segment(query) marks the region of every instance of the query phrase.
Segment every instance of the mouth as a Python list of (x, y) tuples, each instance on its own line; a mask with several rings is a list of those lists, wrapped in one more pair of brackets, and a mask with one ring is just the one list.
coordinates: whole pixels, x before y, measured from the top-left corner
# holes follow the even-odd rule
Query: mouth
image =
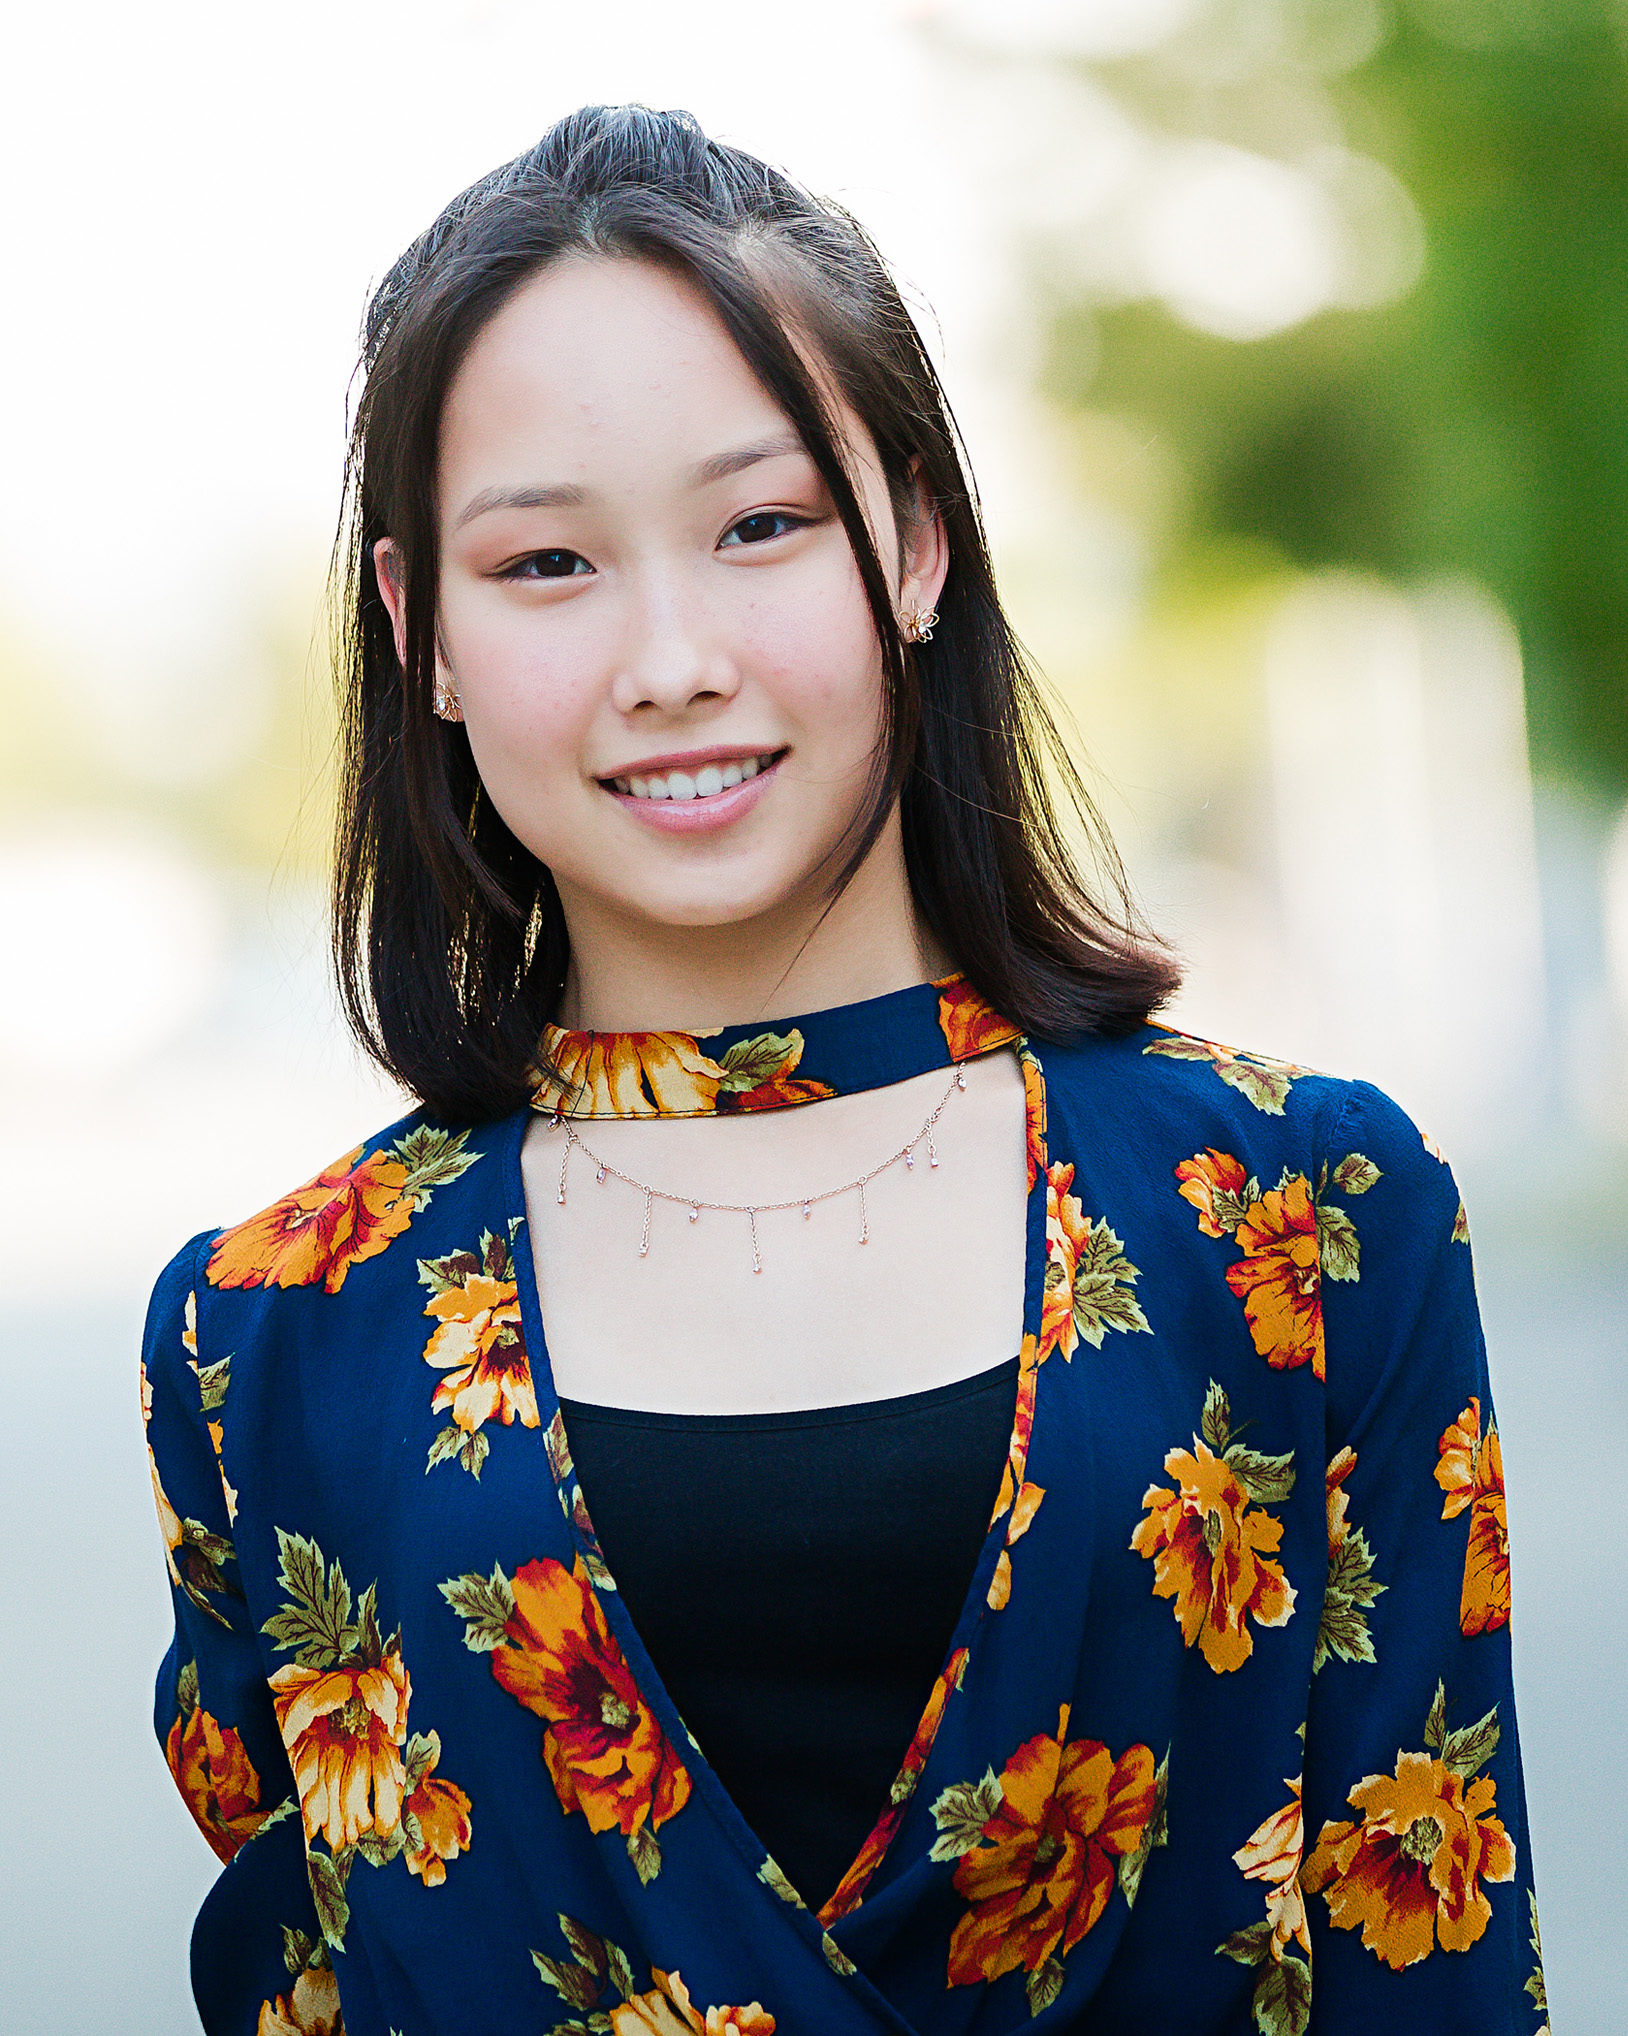
[(788, 753), (784, 747), (743, 755), (714, 758), (617, 775), (599, 780), (604, 789), (633, 800), (691, 804), (717, 798), (772, 769)]

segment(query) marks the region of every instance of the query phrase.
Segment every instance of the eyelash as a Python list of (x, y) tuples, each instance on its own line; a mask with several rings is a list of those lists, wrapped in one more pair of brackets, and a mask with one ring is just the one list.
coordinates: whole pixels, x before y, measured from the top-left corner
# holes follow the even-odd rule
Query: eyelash
[[(577, 553), (563, 547), (526, 554), (500, 569), (497, 577), (512, 580), (536, 579), (545, 580), (584, 576), (577, 573), (574, 563), (568, 571), (531, 573), (527, 568), (543, 560), (574, 561), (588, 566), (589, 573), (594, 569)], [(810, 519), (785, 511), (755, 511), (737, 521), (725, 534), (726, 540), (745, 525), (765, 521), (774, 521), (786, 526), (766, 537), (742, 540), (734, 549), (764, 543), (797, 530), (809, 527)]]

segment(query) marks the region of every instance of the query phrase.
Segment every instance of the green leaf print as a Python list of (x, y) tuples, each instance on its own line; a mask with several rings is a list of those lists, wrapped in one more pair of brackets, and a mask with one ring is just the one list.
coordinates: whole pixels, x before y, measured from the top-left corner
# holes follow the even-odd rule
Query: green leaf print
[(1077, 1256), (1072, 1291), (1074, 1322), (1079, 1334), (1098, 1349), (1110, 1329), (1151, 1333), (1150, 1326), (1129, 1287), (1139, 1278), (1138, 1269), (1128, 1261), (1120, 1240), (1104, 1218), (1093, 1221)]
[(294, 1652), (296, 1660), (304, 1667), (334, 1667), (353, 1645), (357, 1636), (349, 1621), (352, 1593), (337, 1561), (329, 1571), (318, 1545), (302, 1536), (288, 1534), (279, 1527), (280, 1579), (288, 1598), (282, 1610), (263, 1623), (262, 1631), (282, 1648)]
[(1273, 1455), (1249, 1449), (1239, 1442), (1234, 1442), (1224, 1450), (1224, 1460), (1251, 1501), (1258, 1505), (1283, 1504), (1292, 1494), (1296, 1479), (1292, 1452)]
[(719, 1084), (720, 1092), (743, 1093), (788, 1073), (799, 1064), (804, 1050), (804, 1041), (799, 1031), (793, 1029), (788, 1035), (779, 1035), (771, 1031), (735, 1042), (721, 1057), (719, 1064), (724, 1072)]
[(1065, 1975), (1063, 1965), (1057, 1957), (1051, 1955), (1036, 1970), (1028, 1975), (1025, 1988), (1031, 2017), (1037, 2016), (1056, 2001), (1062, 1990)]
[(336, 1950), (342, 1951), (349, 1915), (344, 1876), (333, 1859), (324, 1853), (313, 1850), (307, 1853), (307, 1873), (318, 1921), (325, 1941)]
[(456, 1180), (482, 1156), (477, 1152), (467, 1151), (468, 1130), (454, 1133), (422, 1126), (398, 1140), (393, 1150), (408, 1170), (401, 1194), (413, 1197), (417, 1208), (422, 1207), (433, 1189)]
[(932, 1813), (940, 1834), (931, 1848), (929, 1858), (941, 1862), (960, 1857), (976, 1848), (981, 1840), (985, 1826), (1000, 1809), (1004, 1799), (1000, 1781), (991, 1766), (979, 1782), (954, 1784), (944, 1790), (932, 1806)]
[(1359, 1278), (1360, 1248), (1357, 1233), (1349, 1216), (1336, 1206), (1318, 1202), (1315, 1212), (1320, 1268), (1325, 1277), (1338, 1281), (1355, 1281)]
[(1365, 1612), (1388, 1586), (1373, 1579), (1374, 1557), (1360, 1528), (1348, 1528), (1331, 1558), (1312, 1666), (1315, 1674), (1332, 1656), (1350, 1662), (1373, 1663), (1376, 1658)]
[(442, 1582), (438, 1588), (449, 1605), (466, 1623), (465, 1644), (471, 1652), (490, 1652), (505, 1642), (507, 1622), (515, 1615), (515, 1603), (512, 1587), (501, 1566), (496, 1565), (489, 1579), (474, 1573)]
[(1223, 1455), (1228, 1447), (1230, 1436), (1230, 1403), (1224, 1389), (1213, 1379), (1209, 1381), (1201, 1421), (1201, 1432), (1203, 1440), (1216, 1455)]
[(1380, 1169), (1364, 1155), (1354, 1152), (1347, 1155), (1334, 1170), (1333, 1178), (1336, 1186), (1347, 1194), (1358, 1195), (1366, 1193), (1383, 1177)]
[(1500, 1737), (1496, 1704), (1487, 1714), (1470, 1726), (1445, 1732), (1440, 1756), (1445, 1767), (1462, 1778), (1469, 1778), (1493, 1759)]
[(1256, 2026), (1263, 2036), (1303, 2036), (1309, 2025), (1312, 1994), (1310, 1967), (1298, 1957), (1287, 1955), (1280, 1961), (1267, 1963), (1256, 1986), (1253, 2004)]
[(626, 1852), (642, 1884), (648, 1886), (658, 1875), (661, 1865), (661, 1853), (659, 1844), (650, 1826), (640, 1823), (626, 1838)]
[(1167, 1816), (1169, 1752), (1168, 1748), (1154, 1776), (1154, 1805), (1136, 1848), (1120, 1857), (1117, 1871), (1118, 1885), (1128, 1907), (1133, 1907), (1151, 1851), (1168, 1844), (1168, 1820)]
[(194, 1366), (199, 1381), (201, 1410), (206, 1414), (219, 1411), (224, 1404), (229, 1386), (231, 1361), (229, 1356), (207, 1366)]

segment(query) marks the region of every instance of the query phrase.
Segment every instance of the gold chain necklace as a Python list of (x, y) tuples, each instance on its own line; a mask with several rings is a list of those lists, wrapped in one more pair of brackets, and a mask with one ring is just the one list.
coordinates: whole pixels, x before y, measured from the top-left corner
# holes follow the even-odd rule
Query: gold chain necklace
[(550, 1119), (550, 1129), (564, 1128), (566, 1135), (562, 1151), (556, 1200), (561, 1206), (566, 1203), (567, 1170), (573, 1149), (578, 1149), (595, 1165), (597, 1184), (613, 1177), (644, 1195), (644, 1214), (639, 1256), (648, 1256), (653, 1203), (659, 1200), (687, 1208), (689, 1223), (697, 1223), (703, 1210), (748, 1216), (754, 1274), (763, 1273), (757, 1229), (758, 1215), (799, 1208), (807, 1221), (815, 1204), (852, 1192), (859, 1194), (859, 1245), (869, 1242), (867, 1185), (902, 1160), (907, 1171), (914, 1171), (916, 1146), (925, 1141), (931, 1169), (940, 1166), (933, 1131), (952, 1094), (966, 1088), (965, 1071), (957, 1067), (951, 1083), (914, 1138), (863, 1175), (820, 1192), (783, 1201), (748, 1203), (719, 1202), (674, 1193), (634, 1178), (591, 1151), (557, 1104)]

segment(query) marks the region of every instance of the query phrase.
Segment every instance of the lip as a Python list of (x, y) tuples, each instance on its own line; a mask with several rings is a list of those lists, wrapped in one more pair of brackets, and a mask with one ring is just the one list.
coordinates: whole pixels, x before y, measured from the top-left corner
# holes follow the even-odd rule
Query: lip
[[(602, 789), (637, 820), (658, 831), (674, 834), (706, 833), (726, 827), (748, 814), (760, 801), (788, 753), (783, 749), (774, 762), (734, 787), (712, 795), (684, 801), (642, 799), (616, 791), (613, 785), (602, 783)], [(738, 761), (765, 754), (764, 749), (711, 749), (646, 760), (636, 771), (640, 776), (660, 770)], [(615, 775), (633, 775), (631, 770)]]
[(604, 784), (617, 777), (648, 776), (676, 768), (692, 772), (708, 764), (724, 765), (731, 762), (744, 762), (756, 757), (774, 754), (785, 746), (772, 743), (754, 745), (715, 746), (649, 756), (598, 774), (599, 783)]

